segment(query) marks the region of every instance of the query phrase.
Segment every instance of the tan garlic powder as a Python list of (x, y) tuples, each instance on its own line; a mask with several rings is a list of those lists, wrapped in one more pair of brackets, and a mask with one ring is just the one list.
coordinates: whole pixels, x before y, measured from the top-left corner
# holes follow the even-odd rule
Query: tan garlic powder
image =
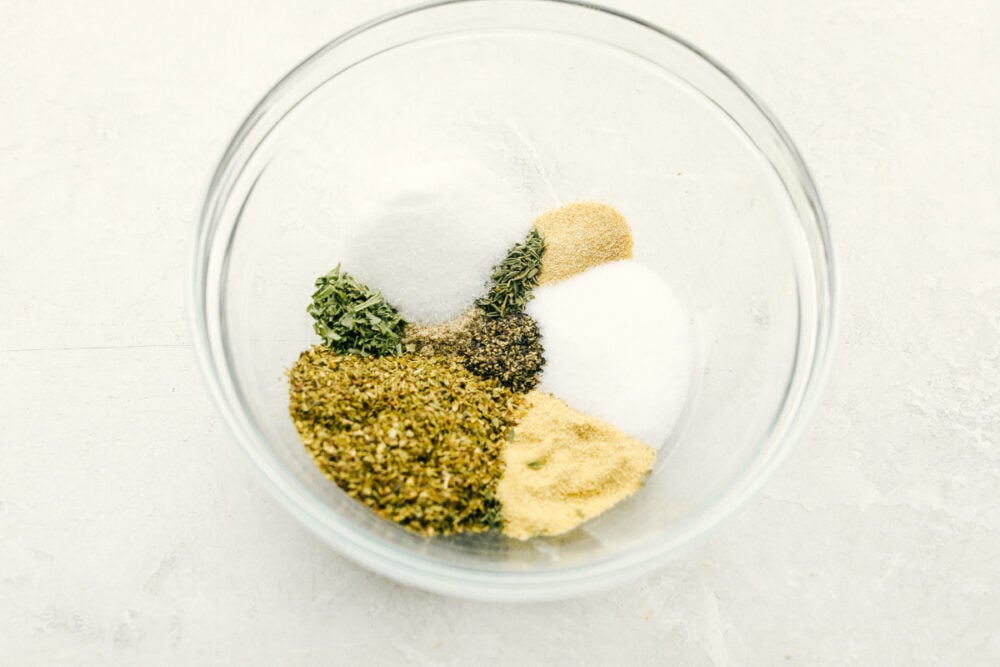
[(504, 535), (522, 540), (541, 535), (556, 535), (563, 533), (600, 514), (639, 489), (652, 467), (656, 454), (653, 449), (602, 421), (574, 410), (558, 398), (534, 389), (525, 398), (526, 413), (515, 425), (513, 439), (502, 448), (501, 457), (505, 464), (505, 472), (497, 487), (497, 496), (501, 503)]
[(622, 214), (613, 207), (603, 203), (586, 201), (570, 204), (548, 211), (535, 220), (535, 226), (543, 238), (545, 248), (538, 280), (539, 285), (559, 281), (590, 268), (604, 263), (631, 258), (633, 253), (633, 242), (629, 226)]

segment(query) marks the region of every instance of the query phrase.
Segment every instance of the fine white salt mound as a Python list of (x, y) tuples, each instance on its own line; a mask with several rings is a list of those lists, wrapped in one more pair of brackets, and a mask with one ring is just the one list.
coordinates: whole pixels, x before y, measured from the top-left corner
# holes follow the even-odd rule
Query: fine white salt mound
[(693, 361), (692, 342), (688, 318), (682, 305), (669, 286), (652, 271), (628, 259), (598, 266), (565, 280), (536, 288), (526, 312), (539, 324), (546, 361), (538, 388), (555, 395), (577, 410), (596, 416), (658, 450), (670, 435), (687, 397)]
[(500, 176), (474, 162), (457, 160), (413, 164), (391, 170), (376, 187), (370, 208), (345, 226), (341, 268), (373, 289), (380, 290), (390, 304), (398, 308), (407, 321), (419, 324), (439, 323), (457, 316), (487, 291), (492, 267), (502, 260), (511, 246), (524, 240), (530, 231), (533, 220), (522, 197)]

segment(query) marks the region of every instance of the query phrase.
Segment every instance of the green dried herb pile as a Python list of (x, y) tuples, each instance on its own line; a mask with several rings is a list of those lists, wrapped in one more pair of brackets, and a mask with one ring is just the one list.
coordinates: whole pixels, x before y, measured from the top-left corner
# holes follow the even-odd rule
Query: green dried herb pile
[(486, 296), (477, 300), (476, 305), (490, 318), (502, 317), (509, 313), (521, 312), (531, 297), (531, 291), (538, 283), (538, 278), (545, 249), (544, 241), (537, 229), (533, 228), (526, 240), (513, 246), (504, 259), (493, 269), (490, 288)]
[(307, 310), (314, 319), (314, 330), (329, 348), (339, 353), (365, 356), (400, 355), (404, 352), (401, 340), (403, 330), (406, 324), (398, 310), (386, 301), (380, 293), (357, 281), (347, 273), (341, 271), (339, 265), (328, 273), (315, 281), (316, 290), (312, 296), (313, 300)]
[(290, 413), (302, 440), (324, 473), (341, 488), (385, 518), (428, 536), (467, 532), (481, 532), (501, 526), (496, 489), (504, 470), (500, 457), (501, 443), (507, 442), (522, 399), (494, 381), (482, 379), (466, 370), (457, 359), (416, 356), (364, 358), (337, 354), (319, 345), (304, 352), (289, 372)]

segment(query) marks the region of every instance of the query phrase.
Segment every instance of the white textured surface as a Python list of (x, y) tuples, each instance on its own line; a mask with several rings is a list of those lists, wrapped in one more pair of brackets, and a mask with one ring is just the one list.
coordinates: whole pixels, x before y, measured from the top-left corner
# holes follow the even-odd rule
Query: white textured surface
[(0, 12), (0, 530), (0, 664), (500, 664), (997, 664), (1000, 659), (1000, 99), (995, 79), (1000, 66), (1000, 5), (991, 0), (802, 3), (791, 0), (691, 3), (618, 0), (615, 5), (672, 28), (736, 70), (783, 120), (814, 171), (834, 225), (843, 277), (841, 342), (829, 390), (802, 445), (755, 501), (686, 558), (627, 586), (583, 600), (505, 608), (450, 600), (396, 586), (343, 560), (318, 543), (265, 496), (207, 401), (195, 369), (185, 314), (183, 286), (193, 221), (211, 169), (238, 121), (274, 80), (333, 34), (401, 2), (263, 2), (84, 3), (7, 1)]

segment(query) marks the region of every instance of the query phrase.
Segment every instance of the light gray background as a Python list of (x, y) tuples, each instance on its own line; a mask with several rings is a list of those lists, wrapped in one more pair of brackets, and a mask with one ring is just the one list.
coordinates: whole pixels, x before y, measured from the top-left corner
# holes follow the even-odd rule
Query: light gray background
[(0, 0), (0, 657), (1, 664), (423, 664), (1000, 664), (1000, 299), (1000, 5), (992, 0), (703, 1), (622, 0), (612, 3), (678, 32), (733, 68), (781, 117), (814, 172), (833, 224), (842, 274), (842, 328), (830, 388), (801, 446), (756, 500), (685, 559), (607, 594), (560, 603), (502, 607), (451, 600), (394, 585), (334, 555), (266, 497), (209, 403), (195, 368), (186, 316), (185, 287), (194, 218), (213, 166), (238, 122), (272, 83), (311, 50), (359, 21), (405, 4), (397, 0), (358, 1), (43, 2)]

